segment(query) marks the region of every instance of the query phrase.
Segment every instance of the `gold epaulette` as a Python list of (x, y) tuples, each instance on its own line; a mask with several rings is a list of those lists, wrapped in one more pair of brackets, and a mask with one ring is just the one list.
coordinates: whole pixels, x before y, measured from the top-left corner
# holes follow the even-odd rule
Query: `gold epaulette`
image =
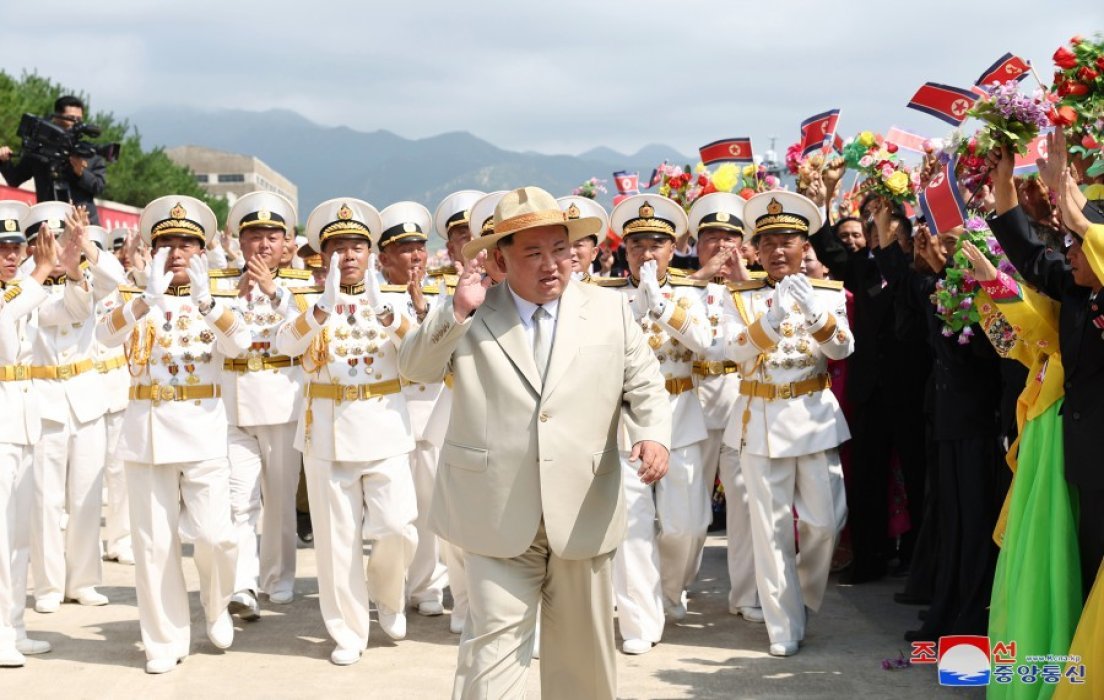
[(625, 287), (628, 283), (628, 279), (623, 277), (619, 278), (609, 277), (591, 277), (589, 282), (590, 284), (602, 287)]
[(426, 274), (431, 277), (440, 276), (457, 275), (458, 271), (455, 265), (448, 265), (429, 269)]
[(729, 289), (735, 292), (745, 291), (759, 289), (766, 286), (766, 279), (753, 279), (748, 281), (734, 282), (729, 282)]
[(80, 263), (79, 268), (83, 271), (84, 270), (88, 270), (92, 264), (86, 259)]
[(236, 297), (239, 295), (239, 291), (236, 289), (211, 289), (210, 292), (213, 297)]
[(383, 284), (379, 287), (382, 292), (403, 293), (407, 291), (407, 285), (391, 284)]
[(208, 271), (208, 275), (210, 279), (216, 279), (238, 277), (243, 274), (243, 270), (235, 267), (228, 267), (230, 268), (214, 269)]
[(310, 270), (291, 268), (279, 268), (277, 271), (276, 276), (280, 278), (302, 280), (307, 280), (312, 278), (312, 274)]
[(319, 294), (323, 293), (324, 289), (322, 286), (299, 286), (297, 287), (287, 288), (291, 293), (296, 295), (311, 294)]
[(143, 290), (137, 287), (121, 285), (118, 290), (124, 302), (128, 302), (144, 292)]
[(685, 269), (672, 267), (668, 267), (667, 271), (669, 275), (677, 277), (687, 277), (694, 271)]
[(7, 284), (4, 293), (4, 301), (9, 302), (19, 296), (23, 291), (18, 281)]
[[(686, 277), (680, 277), (669, 274), (668, 283), (674, 286), (688, 286), (704, 288), (710, 283), (704, 280), (699, 280)], [(671, 273), (672, 272), (669, 268), (667, 272)]]
[(809, 279), (809, 281), (813, 287), (817, 287), (836, 290), (842, 290), (844, 286), (842, 281), (833, 280)]
[(439, 293), (436, 285), (431, 286), (423, 286), (422, 290), (423, 294), (431, 294), (435, 295)]
[(767, 272), (760, 270), (754, 271), (749, 271), (749, 276), (754, 280), (765, 280), (767, 277)]

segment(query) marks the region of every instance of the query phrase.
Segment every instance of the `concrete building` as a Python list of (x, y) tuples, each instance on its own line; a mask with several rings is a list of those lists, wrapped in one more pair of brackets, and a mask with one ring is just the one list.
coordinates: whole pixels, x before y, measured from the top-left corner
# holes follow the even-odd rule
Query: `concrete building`
[(208, 192), (217, 196), (225, 196), (231, 207), (238, 197), (256, 190), (269, 190), (285, 196), (298, 208), (298, 193), (297, 186), (281, 174), (256, 157), (199, 146), (188, 145), (167, 149), (166, 154), (171, 160), (192, 170), (198, 183)]

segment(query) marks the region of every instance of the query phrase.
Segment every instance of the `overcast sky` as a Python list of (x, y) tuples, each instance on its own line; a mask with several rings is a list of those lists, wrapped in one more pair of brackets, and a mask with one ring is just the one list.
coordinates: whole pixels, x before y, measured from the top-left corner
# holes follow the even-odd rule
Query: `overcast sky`
[(505, 148), (574, 154), (602, 144), (629, 153), (649, 143), (667, 143), (688, 154), (719, 137), (750, 135), (759, 152), (777, 135), (780, 150), (797, 139), (801, 119), (834, 106), (842, 109), (840, 132), (846, 136), (864, 128), (882, 131), (895, 124), (933, 137), (948, 132), (942, 121), (904, 108), (910, 96), (926, 80), (966, 87), (1006, 50), (1030, 59), (1048, 80), (1053, 50), (1072, 35), (1104, 31), (1104, 3), (1099, 0), (967, 0), (919, 2), (792, 0), (723, 0), (499, 2), (319, 0), (305, 2), (238, 0), (106, 0), (79, 2), (4, 0), (0, 13), (0, 64), (7, 72), (35, 71), (93, 96), (93, 107), (125, 115), (149, 105), (294, 110), (317, 122), (366, 130), (387, 129), (413, 139), (463, 129)]

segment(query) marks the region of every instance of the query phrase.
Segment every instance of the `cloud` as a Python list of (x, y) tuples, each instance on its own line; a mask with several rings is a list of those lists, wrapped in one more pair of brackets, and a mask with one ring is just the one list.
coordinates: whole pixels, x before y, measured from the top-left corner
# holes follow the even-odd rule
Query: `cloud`
[(390, 130), (414, 139), (464, 129), (508, 149), (577, 153), (600, 144), (631, 152), (649, 143), (666, 142), (689, 154), (702, 144), (725, 136), (751, 135), (759, 151), (776, 135), (779, 149), (795, 139), (800, 119), (833, 106), (842, 108), (841, 131), (886, 130), (892, 123), (934, 136), (946, 132), (941, 123), (903, 107), (916, 87), (928, 79), (966, 86), (996, 57), (1009, 50), (1032, 59), (1046, 75), (1052, 50), (1074, 33), (1093, 33), (1104, 17), (1096, 1), (1065, 1), (1043, 6), (1026, 0), (977, 3), (942, 0), (921, 7), (860, 0), (831, 8), (813, 0), (755, 3), (723, 1), (502, 3), (404, 2), (381, 5), (344, 0), (322, 0), (311, 3), (205, 0), (171, 4), (134, 0), (106, 0), (93, 4), (41, 0), (35, 3), (6, 3), (0, 14), (7, 38), (0, 45), (0, 60), (8, 71), (33, 70), (93, 95), (95, 106), (124, 114), (153, 105), (251, 109), (288, 108), (323, 124)]

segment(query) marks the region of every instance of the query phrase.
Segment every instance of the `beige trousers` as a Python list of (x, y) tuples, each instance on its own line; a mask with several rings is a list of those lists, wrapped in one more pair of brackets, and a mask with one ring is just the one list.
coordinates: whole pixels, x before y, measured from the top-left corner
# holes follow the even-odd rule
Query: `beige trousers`
[(418, 441), (414, 451), (410, 453), (410, 467), (416, 495), (418, 516), (415, 521), (418, 537), (418, 544), (407, 575), (408, 601), (415, 606), (424, 602), (442, 602), (444, 587), (448, 584), (450, 572), (442, 561), (442, 548), (437, 536), (427, 526), (428, 515), (432, 499), (437, 467), (438, 449), (429, 441)]
[(190, 617), (188, 595), (184, 578), (180, 534), (182, 517), (184, 528), (194, 540), (193, 559), (199, 574), (200, 598), (207, 622), (213, 622), (227, 608), (233, 587), (237, 547), (231, 528), (228, 462), (224, 458), (204, 461), (154, 465), (127, 461), (126, 472), (136, 570), (136, 588), (142, 639), (148, 660), (187, 656), (190, 648)]
[[(406, 573), (417, 545), (417, 532), (413, 524), (417, 515), (417, 507), (408, 454), (367, 462), (336, 462), (309, 457), (304, 459), (313, 526), (321, 613), (328, 632), (339, 647), (365, 649), (368, 640), (370, 623), (369, 605), (371, 601), (391, 612), (403, 611)], [(373, 543), (366, 568), (364, 564), (364, 542)]]
[(531, 661), (539, 606), (541, 618), (541, 697), (545, 700), (602, 700), (616, 697), (616, 668), (611, 575), (612, 552), (581, 560), (563, 560), (550, 551), (543, 522), (530, 548), (520, 556), (507, 559), (465, 553), (470, 615), (461, 641), (453, 695), (454, 700), (518, 699), (525, 696), (525, 677)]

